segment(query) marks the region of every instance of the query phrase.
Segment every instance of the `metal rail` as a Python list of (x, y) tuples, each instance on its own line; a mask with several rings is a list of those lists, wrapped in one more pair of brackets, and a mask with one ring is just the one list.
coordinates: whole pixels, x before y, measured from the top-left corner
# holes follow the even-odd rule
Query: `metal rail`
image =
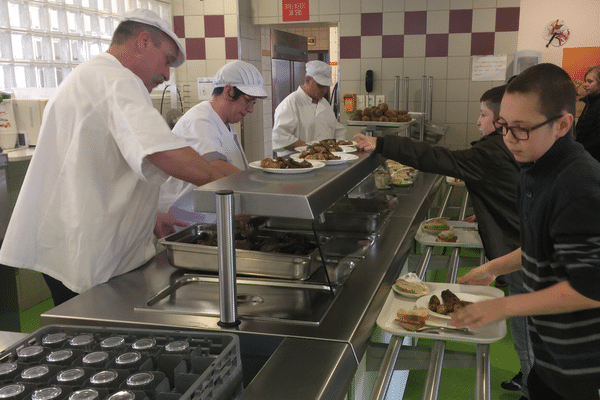
[[(397, 336), (392, 336), (383, 360), (370, 400), (384, 400), (386, 395), (402, 343), (403, 337)], [(445, 350), (445, 341), (435, 340), (432, 345), (428, 370), (422, 400), (436, 400), (438, 396)], [(490, 400), (491, 396), (490, 387), (490, 353), (488, 344), (477, 344), (476, 353), (475, 400)], [(448, 264), (448, 271), (445, 283), (455, 283), (457, 278), (457, 272), (460, 259), (460, 247), (455, 247), (452, 251)], [(434, 248), (427, 245), (417, 267), (416, 274), (423, 280)], [(448, 190), (438, 213), (438, 217), (442, 217), (455, 186), (449, 186)], [(467, 191), (463, 198), (459, 215), (459, 220), (464, 220), (469, 196)], [(480, 260), (484, 262), (483, 250)]]

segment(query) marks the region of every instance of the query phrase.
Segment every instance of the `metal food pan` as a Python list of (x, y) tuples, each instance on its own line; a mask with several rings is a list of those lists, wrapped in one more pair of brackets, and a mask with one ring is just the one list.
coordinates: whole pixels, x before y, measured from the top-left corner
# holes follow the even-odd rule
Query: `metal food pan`
[[(319, 255), (319, 251), (317, 247), (309, 255), (295, 255), (236, 249), (236, 274), (246, 275), (299, 280), (307, 280), (322, 264)], [(218, 272), (218, 249), (214, 246), (201, 245), (196, 243), (201, 234), (206, 233), (216, 236), (216, 230), (200, 225), (194, 225), (167, 237), (159, 240), (159, 243), (166, 247), (169, 261), (174, 267), (207, 272)], [(260, 237), (281, 235), (282, 231), (260, 230), (254, 233)], [(312, 243), (316, 243), (312, 234), (299, 234), (308, 238)], [(321, 245), (327, 242), (330, 238), (320, 236)]]

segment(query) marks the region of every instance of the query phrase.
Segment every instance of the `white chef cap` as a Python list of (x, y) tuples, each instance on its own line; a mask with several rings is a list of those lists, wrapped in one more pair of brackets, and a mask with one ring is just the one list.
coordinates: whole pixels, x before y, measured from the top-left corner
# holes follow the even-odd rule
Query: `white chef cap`
[(316, 61), (311, 61), (306, 64), (306, 75), (311, 77), (319, 84), (325, 86), (332, 86), (333, 84), (331, 74), (332, 76), (332, 70), (330, 65), (326, 63), (321, 61), (315, 60)]
[(237, 60), (228, 63), (218, 71), (213, 80), (213, 88), (222, 87), (228, 84), (238, 88), (242, 92), (250, 96), (260, 98), (266, 98), (267, 94), (263, 88), (264, 82), (261, 74), (255, 66), (243, 61)]
[(156, 27), (173, 39), (179, 50), (178, 55), (172, 67), (178, 67), (185, 61), (186, 57), (185, 51), (182, 44), (170, 25), (166, 20), (162, 19), (153, 11), (146, 9), (136, 9), (126, 13), (122, 17), (122, 21), (133, 21)]

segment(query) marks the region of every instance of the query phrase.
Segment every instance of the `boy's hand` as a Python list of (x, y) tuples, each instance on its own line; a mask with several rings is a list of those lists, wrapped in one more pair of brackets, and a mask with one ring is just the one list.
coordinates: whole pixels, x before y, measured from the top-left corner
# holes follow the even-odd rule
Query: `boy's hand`
[(465, 222), (473, 223), (477, 221), (476, 216), (477, 215), (473, 215), (468, 217), (463, 220)]
[(474, 285), (487, 286), (495, 280), (497, 276), (487, 272), (486, 266), (480, 266), (470, 271), (466, 274), (462, 276), (457, 278), (457, 283), (462, 284)]
[(489, 300), (473, 303), (450, 314), (451, 318), (449, 324), (456, 327), (461, 327), (466, 326), (471, 329), (475, 329), (488, 324), (508, 317), (505, 313), (501, 303), (502, 298), (499, 299)]
[(376, 145), (376, 137), (370, 137), (363, 134), (358, 134), (354, 136), (353, 140), (357, 142), (357, 149), (363, 151), (371, 151), (375, 149)]

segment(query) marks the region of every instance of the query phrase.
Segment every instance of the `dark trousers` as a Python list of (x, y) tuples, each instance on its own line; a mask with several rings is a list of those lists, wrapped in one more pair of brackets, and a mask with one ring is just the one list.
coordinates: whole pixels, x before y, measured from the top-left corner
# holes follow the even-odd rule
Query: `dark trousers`
[(78, 295), (78, 293), (72, 291), (65, 286), (62, 282), (51, 277), (45, 274), (42, 274), (46, 283), (50, 290), (54, 303), (55, 307), (65, 302)]
[[(555, 376), (547, 383), (541, 378), (538, 368), (535, 364), (528, 376), (527, 385), (529, 393), (529, 400), (600, 400), (600, 382), (594, 381), (581, 380), (576, 378), (559, 378)], [(552, 382), (552, 387), (548, 384)]]

